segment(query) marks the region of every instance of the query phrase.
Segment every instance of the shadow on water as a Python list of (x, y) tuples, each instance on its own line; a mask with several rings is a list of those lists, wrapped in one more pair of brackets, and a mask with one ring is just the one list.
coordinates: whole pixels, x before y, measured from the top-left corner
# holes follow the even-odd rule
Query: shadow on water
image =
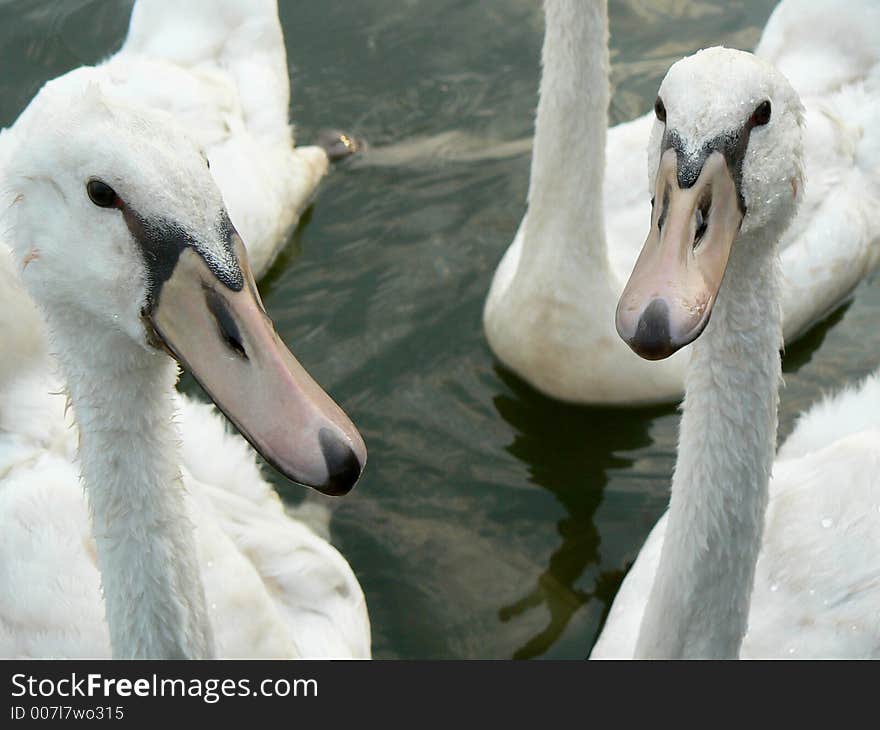
[[(514, 652), (513, 659), (525, 659), (542, 655), (556, 643), (577, 611), (594, 598), (604, 606), (597, 625), (602, 626), (609, 606), (625, 574), (625, 569), (599, 570), (601, 536), (593, 518), (601, 502), (610, 471), (630, 467), (633, 460), (618, 453), (650, 445), (649, 425), (654, 418), (675, 412), (673, 406), (634, 410), (580, 407), (555, 401), (540, 394), (509, 371), (496, 365), (495, 372), (513, 394), (495, 396), (494, 405), (500, 416), (516, 430), (517, 436), (505, 450), (529, 467), (530, 482), (551, 492), (568, 514), (556, 523), (561, 542), (551, 555), (547, 569), (538, 576), (532, 588), (519, 599), (501, 608), (497, 614), (502, 622), (512, 622), (528, 611), (543, 605), (549, 614), (547, 626)], [(590, 568), (594, 568), (593, 586), (588, 591), (574, 585)]]
[(806, 334), (784, 350), (782, 366), (784, 374), (796, 373), (810, 362), (819, 349), (829, 333), (835, 325), (842, 321), (852, 302), (850, 301), (837, 308), (823, 320), (812, 327)]
[(264, 298), (275, 286), (281, 280), (289, 266), (303, 254), (303, 236), (305, 231), (312, 219), (314, 211), (314, 204), (310, 204), (303, 212), (289, 240), (279, 253), (268, 270), (261, 278), (258, 285), (261, 294)]

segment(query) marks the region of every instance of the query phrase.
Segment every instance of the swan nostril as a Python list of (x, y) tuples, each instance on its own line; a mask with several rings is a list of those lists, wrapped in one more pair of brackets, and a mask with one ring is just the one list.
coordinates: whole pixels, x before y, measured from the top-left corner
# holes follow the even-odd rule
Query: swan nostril
[(698, 209), (696, 212), (696, 228), (693, 247), (697, 248), (707, 228), (707, 224), (702, 212)]
[[(662, 232), (663, 226), (665, 222), (669, 208), (670, 196), (669, 186), (667, 186), (664, 191), (661, 210), (657, 220), (658, 232)], [(653, 203), (652, 208), (653, 210)]]
[(249, 359), (245, 350), (244, 346), (239, 339), (224, 332), (224, 340), (229, 347), (237, 354), (244, 359)]
[(215, 318), (221, 336), (226, 345), (237, 355), (246, 360), (250, 359), (243, 343), (240, 331), (234, 319), (222, 297), (209, 287), (204, 289), (207, 306)]
[(693, 246), (693, 249), (696, 250), (707, 230), (708, 224), (709, 214), (711, 206), (711, 199), (705, 197), (700, 203), (695, 213), (696, 223), (696, 227)]

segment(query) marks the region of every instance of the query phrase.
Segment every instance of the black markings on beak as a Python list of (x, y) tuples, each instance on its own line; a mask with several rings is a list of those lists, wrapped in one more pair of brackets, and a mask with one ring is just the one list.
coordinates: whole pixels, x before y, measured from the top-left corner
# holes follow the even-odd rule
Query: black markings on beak
[(216, 320), (220, 334), (227, 346), (237, 355), (246, 360), (249, 359), (238, 327), (223, 298), (211, 288), (203, 287), (207, 306)]
[(147, 221), (128, 206), (122, 210), (123, 218), (134, 240), (139, 244), (148, 275), (148, 309), (152, 307), (158, 300), (162, 286), (171, 276), (182, 252), (186, 247), (193, 245), (193, 239), (180, 228), (162, 221)]
[[(752, 129), (766, 123), (757, 111), (739, 129), (723, 133), (704, 143), (702, 147), (695, 151), (689, 148), (676, 130), (667, 128), (662, 137), (660, 155), (670, 148), (675, 151), (677, 159), (677, 175), (679, 187), (685, 189), (692, 187), (696, 182), (708, 157), (715, 151), (723, 155), (736, 187), (738, 203), (743, 216), (747, 211), (741, 188), (743, 163), (748, 146)], [(769, 122), (769, 102), (766, 102), (766, 117)], [(764, 103), (758, 108), (764, 112)]]
[(148, 274), (148, 310), (158, 302), (162, 287), (171, 277), (182, 252), (187, 248), (191, 248), (202, 258), (213, 275), (225, 286), (233, 291), (240, 291), (244, 285), (244, 277), (234, 251), (233, 242), (237, 234), (225, 210), (222, 210), (216, 229), (216, 239), (212, 245), (197, 239), (188, 231), (179, 225), (165, 220), (146, 220), (130, 207), (122, 208), (122, 215), (133, 238), (139, 245)]

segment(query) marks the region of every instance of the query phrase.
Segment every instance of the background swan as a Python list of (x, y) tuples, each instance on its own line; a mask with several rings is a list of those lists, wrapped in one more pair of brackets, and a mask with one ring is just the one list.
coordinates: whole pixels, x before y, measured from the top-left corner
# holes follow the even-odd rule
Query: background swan
[[(173, 390), (177, 366), (154, 346), (158, 337), (184, 358), (251, 440), (289, 475), (333, 492), (350, 488), (354, 476), (348, 456), (364, 448), (349, 421), (294, 361), (271, 356), (277, 336), (265, 327), (242, 249), (198, 148), (168, 117), (104, 97), (96, 84), (83, 91), (77, 79), (69, 75), (46, 85), (16, 125), (16, 144), (6, 148), (2, 228), (13, 245), (24, 282), (43, 310), (64, 377), (58, 379), (53, 358), (35, 355), (29, 368), (3, 383), (0, 398), (0, 617), (0, 654), (7, 656), (108, 656), (160, 656), (260, 656), (369, 656), (370, 631), (362, 592), (346, 561), (330, 545), (287, 517), (242, 439), (228, 434), (212, 408), (190, 402)], [(271, 373), (284, 362), (303, 390), (279, 391)], [(197, 344), (180, 327), (206, 307), (213, 312), (196, 332)], [(270, 431), (288, 421), (298, 425), (297, 439), (280, 443)], [(258, 378), (243, 390), (258, 400), (248, 404), (229, 377)], [(276, 423), (273, 404), (278, 396), (289, 404)], [(159, 311), (175, 304), (179, 311), (161, 324)], [(222, 365), (222, 374), (198, 363), (207, 358)], [(243, 277), (244, 289), (233, 295), (235, 277)], [(177, 433), (187, 435), (178, 454)], [(183, 276), (201, 279), (185, 286)], [(65, 389), (74, 408), (67, 411)], [(99, 176), (104, 188), (90, 185)]]
[[(485, 306), (484, 324), (490, 347), (502, 362), (546, 395), (575, 402), (634, 404), (679, 399), (689, 351), (654, 365), (632, 358), (611, 327), (616, 301), (638, 254), (637, 242), (650, 202), (637, 182), (644, 176), (644, 146), (650, 131), (653, 114), (613, 127), (606, 132), (608, 99), (607, 3), (582, 3), (575, 0), (547, 0), (542, 79), (534, 139), (528, 210), (514, 240), (497, 268)], [(778, 65), (792, 80), (806, 107), (805, 160), (808, 183), (801, 212), (782, 242), (784, 336), (789, 342), (847, 298), (861, 279), (875, 267), (880, 249), (880, 172), (859, 156), (880, 143), (880, 134), (874, 121), (880, 110), (880, 9), (868, 1), (840, 4), (828, 0), (786, 1), (774, 11), (756, 51)]]
[[(750, 657), (866, 657), (880, 652), (880, 569), (875, 561), (880, 540), (880, 423), (876, 416), (880, 387), (877, 376), (805, 416), (774, 464), (780, 360), (782, 282), (778, 268), (778, 241), (794, 212), (801, 174), (801, 108), (793, 89), (776, 70), (747, 53), (713, 48), (674, 64), (660, 88), (661, 109), (648, 153), (656, 167), (656, 201), (648, 240), (620, 300), (617, 318), (619, 333), (642, 356), (659, 358), (699, 337), (692, 350), (669, 510), (655, 526), (617, 595), (592, 657), (688, 657), (721, 658)], [(853, 151), (871, 164), (880, 163), (880, 148)], [(723, 97), (717, 93), (718, 71), (725, 80)]]

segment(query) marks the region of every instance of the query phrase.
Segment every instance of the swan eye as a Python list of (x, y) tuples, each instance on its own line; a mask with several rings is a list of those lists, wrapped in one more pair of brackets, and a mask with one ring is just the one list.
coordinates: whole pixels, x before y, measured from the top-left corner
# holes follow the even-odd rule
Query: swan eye
[(752, 115), (751, 119), (753, 126), (761, 126), (765, 125), (770, 121), (771, 115), (771, 104), (769, 100), (764, 100), (755, 110)]
[(90, 199), (97, 206), (106, 208), (113, 207), (118, 207), (120, 202), (116, 193), (111, 187), (99, 180), (90, 180), (87, 184), (87, 192)]
[(665, 106), (661, 98), (658, 96), (655, 101), (654, 107), (654, 111), (657, 119), (662, 122), (666, 124), (666, 111)]

